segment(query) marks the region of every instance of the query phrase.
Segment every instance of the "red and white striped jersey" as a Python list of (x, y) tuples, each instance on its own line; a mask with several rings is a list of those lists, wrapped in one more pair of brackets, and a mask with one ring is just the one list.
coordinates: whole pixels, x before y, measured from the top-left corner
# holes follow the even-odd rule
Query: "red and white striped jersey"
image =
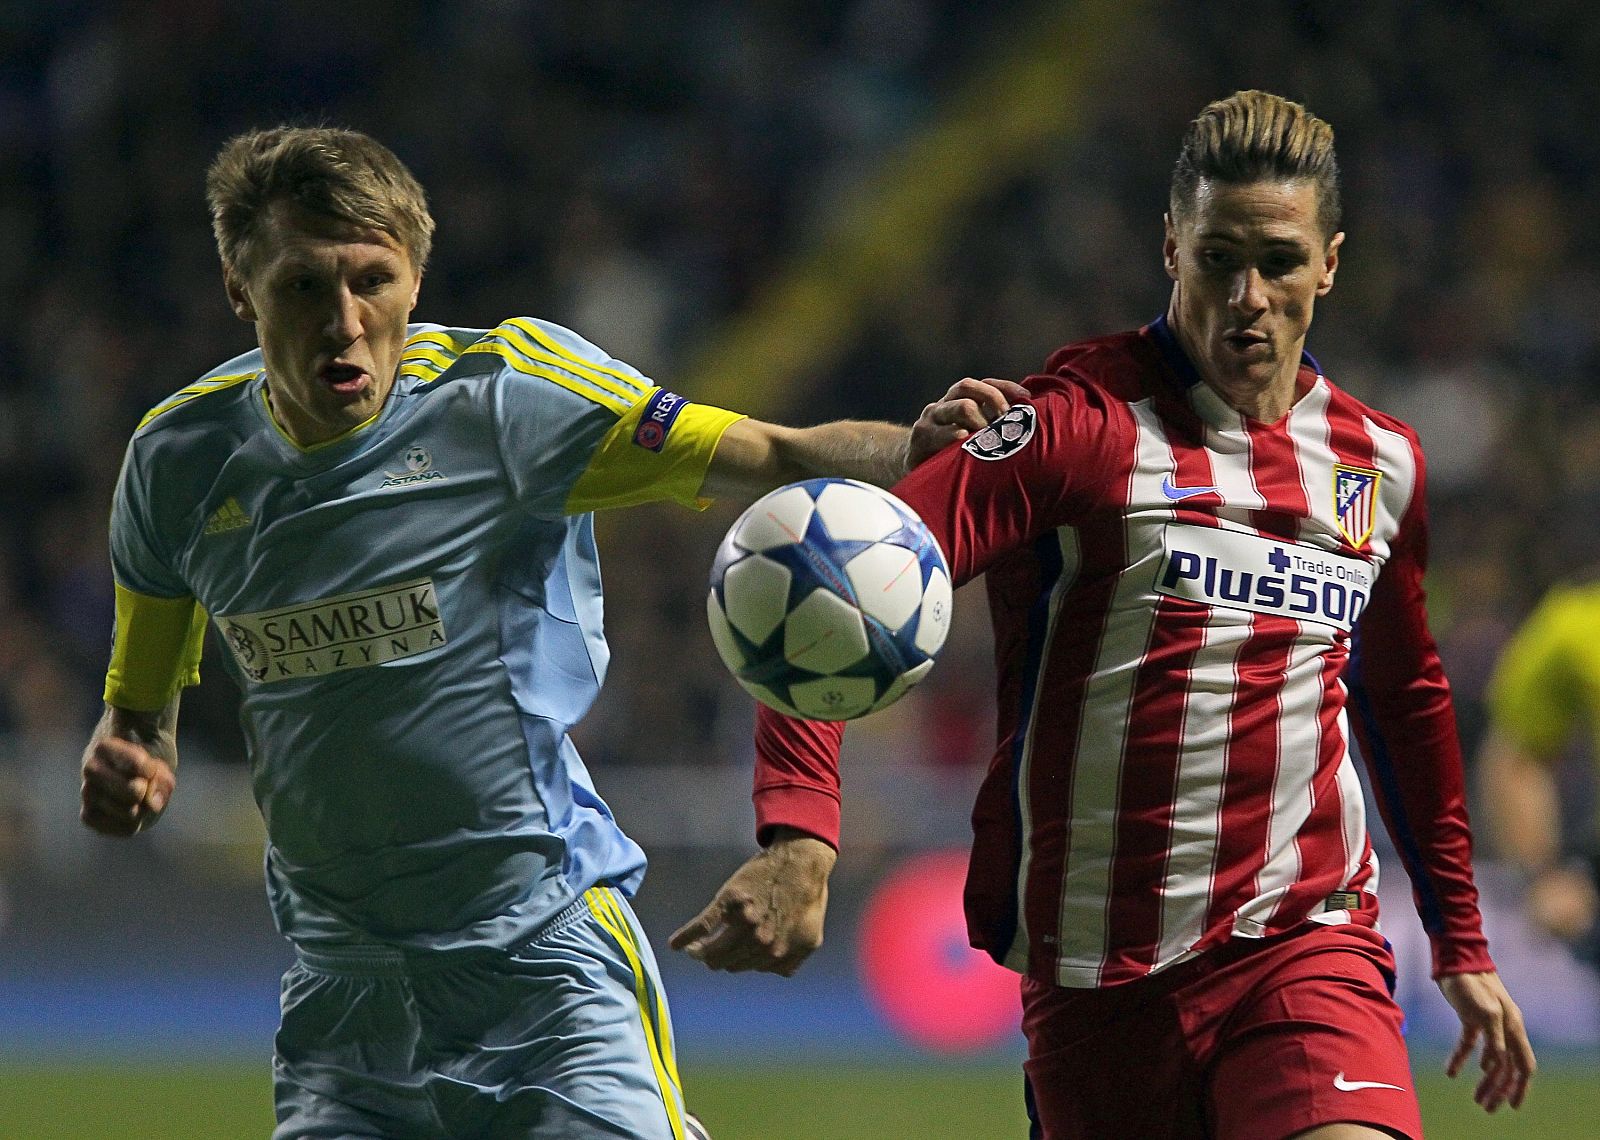
[[(986, 572), (998, 664), (998, 744), (973, 814), (975, 837), (965, 899), (972, 942), (1017, 971), (1065, 986), (1099, 987), (1135, 980), (1237, 936), (1264, 937), (1308, 922), (1376, 924), (1377, 871), (1350, 746), (1353, 726), (1434, 947), (1437, 973), (1491, 969), (1476, 907), (1460, 752), (1450, 695), (1427, 624), (1421, 580), (1426, 557), (1423, 456), (1412, 429), (1339, 391), (1305, 357), (1294, 408), (1274, 425), (1251, 420), (1231, 408), (1193, 371), (1163, 319), (1142, 330), (1068, 345), (1028, 384), (1033, 400), (923, 465), (894, 490), (931, 525), (959, 583)], [(838, 728), (762, 713), (758, 725), (757, 812), (763, 828), (782, 823), (836, 838)]]

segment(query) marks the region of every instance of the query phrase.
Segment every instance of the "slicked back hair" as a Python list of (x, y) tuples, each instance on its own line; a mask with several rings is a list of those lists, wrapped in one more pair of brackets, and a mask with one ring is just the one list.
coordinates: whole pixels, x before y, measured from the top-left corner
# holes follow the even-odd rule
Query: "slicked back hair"
[(228, 274), (248, 274), (257, 253), (255, 243), (270, 203), (284, 198), (316, 213), (357, 226), (389, 233), (406, 251), (420, 274), (430, 254), (434, 225), (422, 187), (401, 161), (387, 148), (363, 133), (335, 128), (282, 126), (239, 134), (226, 142), (207, 171), (206, 194), (218, 252)]
[(1245, 90), (1209, 104), (1189, 125), (1171, 178), (1168, 210), (1176, 223), (1192, 216), (1200, 180), (1230, 184), (1307, 179), (1316, 185), (1319, 221), (1326, 239), (1340, 230), (1342, 208), (1332, 126), (1308, 112), (1303, 105), (1262, 90)]

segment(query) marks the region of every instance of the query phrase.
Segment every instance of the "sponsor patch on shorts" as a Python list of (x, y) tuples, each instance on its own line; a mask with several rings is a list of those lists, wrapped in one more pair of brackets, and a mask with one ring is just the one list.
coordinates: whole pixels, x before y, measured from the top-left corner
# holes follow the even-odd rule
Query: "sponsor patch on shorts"
[(681, 411), (690, 401), (663, 388), (658, 390), (650, 399), (645, 407), (633, 436), (633, 442), (639, 446), (655, 452), (661, 452), (673, 424)]
[(1036, 412), (1031, 405), (1017, 403), (986, 427), (962, 443), (962, 448), (978, 459), (989, 461), (1002, 459), (1016, 452), (1034, 436), (1037, 424)]

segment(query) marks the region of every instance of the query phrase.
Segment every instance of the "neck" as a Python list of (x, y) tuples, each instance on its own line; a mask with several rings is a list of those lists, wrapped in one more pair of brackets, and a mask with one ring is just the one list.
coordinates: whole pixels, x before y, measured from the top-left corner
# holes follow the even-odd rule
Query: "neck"
[(1295, 369), (1286, 376), (1276, 375), (1266, 382), (1257, 383), (1247, 378), (1229, 380), (1213, 376), (1201, 367), (1202, 380), (1210, 387), (1233, 409), (1250, 418), (1263, 423), (1274, 423), (1289, 412), (1296, 400), (1296, 377), (1299, 362), (1295, 360)]
[(1297, 398), (1297, 380), (1301, 355), (1301, 345), (1297, 344), (1288, 358), (1279, 362), (1271, 375), (1258, 378), (1248, 374), (1230, 376), (1214, 366), (1201, 346), (1195, 343), (1186, 327), (1179, 322), (1175, 303), (1168, 308), (1167, 321), (1184, 353), (1204, 383), (1219, 395), (1226, 404), (1247, 417), (1265, 423), (1275, 423), (1291, 409)]

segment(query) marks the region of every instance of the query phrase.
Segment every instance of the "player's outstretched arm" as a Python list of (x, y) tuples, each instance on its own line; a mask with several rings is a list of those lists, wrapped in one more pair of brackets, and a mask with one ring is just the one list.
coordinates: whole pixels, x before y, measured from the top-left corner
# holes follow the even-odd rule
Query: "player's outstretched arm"
[(107, 705), (83, 756), (80, 819), (85, 825), (102, 835), (128, 837), (154, 824), (163, 813), (175, 789), (177, 760), (176, 731), (179, 699), (175, 696), (164, 709), (151, 712), (133, 710)]
[(1445, 1068), (1448, 1077), (1456, 1077), (1481, 1041), (1480, 1067), (1483, 1074), (1474, 1092), (1474, 1101), (1491, 1114), (1503, 1104), (1520, 1109), (1536, 1069), (1536, 1061), (1520, 1010), (1495, 972), (1450, 974), (1438, 978), (1439, 987), (1461, 1020), (1462, 1032)]
[(953, 385), (941, 399), (926, 405), (913, 428), (873, 421), (840, 421), (799, 429), (748, 419), (735, 422), (723, 435), (707, 471), (702, 493), (710, 497), (753, 497), (788, 482), (821, 475), (844, 476), (887, 487), (899, 481), (909, 469), (948, 444), (965, 438), (1005, 411), (1013, 400), (1026, 397), (1026, 389), (1009, 381), (966, 378)]
[(668, 944), (715, 969), (736, 972), (754, 970), (793, 976), (805, 959), (822, 944), (828, 882), (837, 854), (826, 842), (792, 828), (778, 827), (770, 844), (735, 871), (704, 910), (672, 935)]

